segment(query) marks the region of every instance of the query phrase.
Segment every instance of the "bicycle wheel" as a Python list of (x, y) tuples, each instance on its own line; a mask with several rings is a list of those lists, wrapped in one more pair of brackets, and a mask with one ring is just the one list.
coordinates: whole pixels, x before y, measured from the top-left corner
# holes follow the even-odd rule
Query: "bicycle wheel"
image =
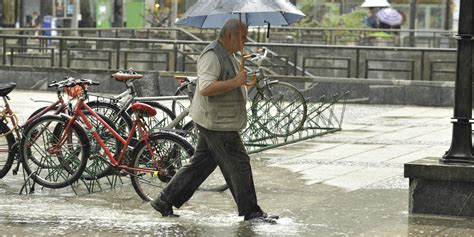
[(0, 121), (0, 178), (3, 178), (9, 171), (14, 161), (15, 156), (17, 152), (13, 147), (16, 141), (15, 137), (14, 137), (13, 133), (9, 132), (12, 130), (3, 122), (5, 121)]
[[(69, 120), (68, 118), (54, 115), (45, 115), (35, 120), (24, 130), (24, 134), (19, 149), (22, 160), (23, 167), (29, 176), (37, 183), (45, 187), (54, 189), (66, 187), (79, 179), (86, 166), (87, 160), (90, 155), (90, 151), (89, 140), (83, 128), (77, 123), (73, 123), (66, 135), (64, 129)], [(35, 161), (32, 161), (31, 156), (33, 156)], [(59, 141), (64, 138), (66, 141)], [(61, 133), (61, 136), (56, 135)]]
[(307, 113), (307, 106), (304, 98), (297, 88), (285, 82), (274, 81), (257, 90), (251, 106), (252, 117), (263, 130), (272, 136), (283, 137), (293, 134), (302, 128), (306, 119)]
[[(152, 201), (171, 179), (178, 170), (180, 168), (190, 160), (194, 152), (194, 148), (184, 139), (174, 134), (168, 133), (155, 133), (150, 137), (148, 145), (145, 141), (141, 141), (134, 149), (132, 155), (131, 172), (132, 170), (131, 179), (132, 185), (137, 193), (144, 201)], [(151, 147), (151, 153), (148, 148)]]
[[(148, 127), (149, 131), (151, 131), (156, 128), (161, 128), (167, 126), (170, 122), (176, 118), (175, 114), (168, 108), (165, 106), (157, 102), (153, 102), (149, 101), (150, 102), (142, 102), (149, 105), (153, 107), (157, 112), (158, 113), (154, 116), (150, 117), (143, 117), (143, 120)], [(130, 107), (127, 111), (127, 113), (131, 116), (132, 116), (132, 112)]]
[(182, 129), (184, 132), (183, 136), (194, 148), (197, 144), (198, 136), (198, 129), (194, 126), (194, 122), (192, 121), (190, 121), (184, 125)]
[[(49, 106), (44, 106), (40, 108), (35, 111), (29, 116), (27, 120), (29, 120), (35, 116), (40, 113), (48, 107)], [(48, 111), (44, 114), (54, 114), (54, 112), (56, 112), (59, 108), (60, 107), (56, 106), (54, 107), (53, 107)]]
[(86, 104), (97, 112), (105, 116), (111, 120), (113, 124), (115, 124), (117, 131), (122, 137), (128, 137), (130, 129), (132, 128), (132, 120), (127, 112), (124, 111), (120, 112), (121, 108), (114, 104), (109, 103), (101, 101), (91, 101)]
[[(179, 87), (178, 88), (173, 95), (178, 96), (186, 96), (189, 98), (187, 99), (181, 99), (179, 100), (175, 99), (172, 101), (171, 110), (175, 115), (179, 115), (184, 109), (188, 109), (190, 107), (192, 95), (195, 92), (190, 92), (188, 88), (189, 84), (185, 83)], [(183, 126), (191, 121), (192, 121), (190, 117), (188, 115), (183, 121), (181, 124)]]
[[(93, 180), (101, 178), (111, 174), (113, 167), (106, 153), (98, 143), (89, 130), (86, 130), (86, 133), (90, 142), (90, 156), (88, 160), (87, 165), (81, 177), (88, 180)], [(101, 138), (105, 145), (113, 155), (116, 159), (119, 155), (122, 147), (122, 143), (115, 137), (112, 134), (108, 129), (91, 114), (89, 112), (85, 112), (85, 114), (95, 130)], [(103, 119), (113, 130), (117, 131), (115, 125), (112, 120), (108, 118), (104, 115), (97, 113), (97, 115)], [(56, 137), (60, 137), (62, 130), (58, 129), (53, 132)]]

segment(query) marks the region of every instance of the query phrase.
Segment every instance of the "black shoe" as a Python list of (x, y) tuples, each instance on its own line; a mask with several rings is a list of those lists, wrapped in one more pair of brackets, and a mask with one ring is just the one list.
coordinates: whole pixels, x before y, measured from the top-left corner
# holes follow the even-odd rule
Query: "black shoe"
[(169, 203), (163, 200), (159, 197), (154, 200), (151, 201), (150, 204), (156, 211), (160, 212), (163, 217), (179, 217), (179, 215), (173, 213), (172, 205)]
[(275, 215), (270, 215), (270, 216), (264, 212), (258, 211), (260, 212), (253, 212), (249, 214), (245, 215), (244, 220), (246, 221), (255, 222), (268, 223), (273, 224), (277, 224), (276, 220), (279, 219), (279, 216)]

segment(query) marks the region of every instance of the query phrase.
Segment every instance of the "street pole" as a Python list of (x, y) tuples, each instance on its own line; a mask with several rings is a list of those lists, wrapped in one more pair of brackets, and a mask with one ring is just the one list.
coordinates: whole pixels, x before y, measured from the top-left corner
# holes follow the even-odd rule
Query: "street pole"
[(414, 31), (416, 27), (416, 17), (417, 11), (416, 6), (417, 0), (411, 0), (410, 5), (410, 24), (409, 29), (410, 27), (410, 45), (411, 47), (415, 47), (415, 33)]
[[(75, 0), (74, 5), (74, 9), (72, 19), (72, 23), (71, 27), (75, 29), (79, 28), (78, 27), (78, 25), (80, 10), (80, 0)], [(74, 35), (78, 35), (76, 30), (76, 32), (74, 32)]]
[(172, 0), (172, 10), (170, 22), (170, 27), (175, 27), (175, 23), (177, 18), (178, 0)]
[(18, 16), (18, 20), (17, 24), (19, 28), (24, 27), (25, 23), (24, 25), (24, 4), (23, 0), (19, 0), (17, 1), (18, 7), (18, 13), (17, 18)]
[(452, 19), (451, 12), (451, 0), (446, 0), (446, 4), (445, 9), (446, 7), (445, 16), (445, 22), (444, 29), (446, 30), (450, 30), (451, 28), (451, 17)]
[(52, 1), (52, 18), (56, 18), (56, 1)]
[(457, 38), (458, 42), (457, 55), (457, 65), (455, 87), (455, 99), (453, 123), (453, 129), (451, 146), (447, 153), (442, 157), (441, 162), (449, 162), (474, 163), (474, 158), (472, 152), (472, 127), (471, 123), (472, 113), (472, 75), (473, 43), (472, 39), (474, 31), (473, 28), (473, 10), (474, 5), (472, 0), (461, 0), (459, 23), (459, 28)]

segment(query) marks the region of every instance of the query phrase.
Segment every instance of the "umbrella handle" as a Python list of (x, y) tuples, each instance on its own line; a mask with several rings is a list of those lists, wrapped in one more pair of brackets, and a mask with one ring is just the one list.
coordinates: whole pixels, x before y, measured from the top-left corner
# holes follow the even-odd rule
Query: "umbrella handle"
[(270, 22), (269, 22), (265, 20), (264, 19), (264, 23), (268, 24), (267, 25), (267, 33), (266, 37), (267, 39), (270, 38)]
[[(239, 36), (240, 49), (241, 57), (240, 72), (244, 71), (244, 57), (242, 56), (246, 55), (244, 53), (244, 42), (242, 42), (242, 28), (239, 24)], [(239, 23), (240, 25), (242, 23), (241, 14), (240, 12), (239, 14)]]
[(255, 86), (257, 82), (257, 78), (256, 73), (255, 71), (252, 75), (252, 81), (250, 82), (248, 82), (244, 85), (251, 87), (249, 86)]
[[(244, 54), (245, 56), (244, 49), (244, 42), (242, 42), (242, 29), (243, 28), (239, 27), (239, 33), (240, 49), (241, 57), (240, 70), (241, 72), (244, 71), (244, 61), (245, 59)], [(256, 79), (256, 74), (255, 72), (252, 76), (252, 81), (249, 83), (245, 83), (246, 86), (252, 86), (256, 85), (257, 77)], [(241, 15), (239, 12), (239, 21), (242, 22), (241, 19)]]

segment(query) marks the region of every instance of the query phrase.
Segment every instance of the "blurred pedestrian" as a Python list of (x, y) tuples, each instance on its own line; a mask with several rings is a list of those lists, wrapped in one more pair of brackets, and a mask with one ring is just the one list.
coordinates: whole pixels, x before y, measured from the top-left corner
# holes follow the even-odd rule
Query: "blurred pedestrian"
[(387, 0), (365, 0), (365, 2), (360, 6), (363, 8), (368, 8), (370, 13), (370, 15), (364, 19), (364, 22), (368, 27), (373, 28), (378, 28), (380, 27), (380, 23), (377, 14), (380, 8), (383, 8), (391, 6), (390, 5)]
[(365, 18), (364, 21), (365, 25), (371, 28), (379, 28), (379, 22), (377, 17), (376, 14), (378, 10), (378, 8), (372, 7), (370, 8), (369, 9), (370, 15)]
[[(395, 9), (387, 7), (388, 8), (383, 8), (379, 10), (376, 14), (379, 24), (379, 28), (384, 29), (400, 29), (402, 24), (404, 23), (404, 15), (399, 11)], [(398, 34), (398, 32), (392, 32), (390, 33), (397, 34)]]
[[(41, 26), (40, 17), (38, 13), (39, 12), (33, 11), (32, 15), (31, 16), (31, 20), (30, 24), (31, 28), (40, 28)], [(38, 36), (39, 34), (38, 30), (35, 30), (34, 33), (35, 36)]]

